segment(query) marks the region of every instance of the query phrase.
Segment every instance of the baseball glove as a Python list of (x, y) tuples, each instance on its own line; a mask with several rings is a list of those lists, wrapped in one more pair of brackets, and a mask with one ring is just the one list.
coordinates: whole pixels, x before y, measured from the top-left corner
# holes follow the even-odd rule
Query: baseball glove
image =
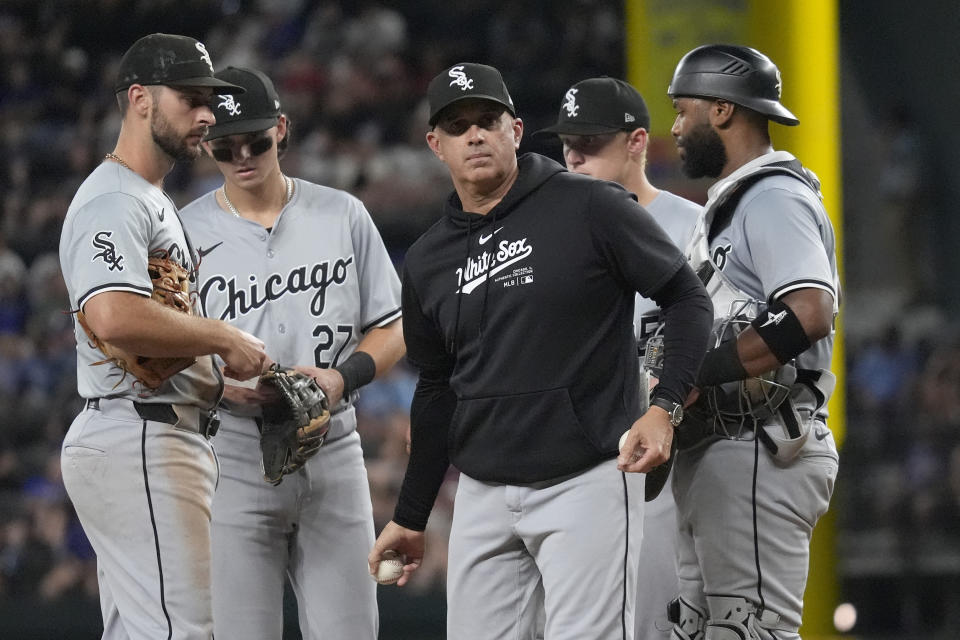
[[(122, 375), (114, 388), (120, 385), (129, 373), (144, 387), (151, 390), (156, 389), (165, 381), (182, 370), (193, 365), (196, 361), (196, 357), (148, 357), (135, 354), (103, 341), (91, 330), (82, 311), (77, 310), (77, 319), (89, 339), (91, 346), (100, 350), (107, 357), (91, 365), (93, 366), (111, 363), (122, 371)], [(189, 289), (189, 272), (178, 262), (170, 258), (169, 253), (162, 250), (155, 253), (148, 258), (148, 272), (153, 285), (152, 298), (161, 304), (188, 315), (192, 313)]]
[(275, 364), (259, 378), (260, 386), (272, 391), (275, 399), (262, 405), (262, 418), (260, 440), (262, 456), (262, 468), (265, 481), (275, 486), (279, 484), (284, 476), (297, 470), (321, 447), (329, 428), (330, 413), (326, 396), (313, 377)]

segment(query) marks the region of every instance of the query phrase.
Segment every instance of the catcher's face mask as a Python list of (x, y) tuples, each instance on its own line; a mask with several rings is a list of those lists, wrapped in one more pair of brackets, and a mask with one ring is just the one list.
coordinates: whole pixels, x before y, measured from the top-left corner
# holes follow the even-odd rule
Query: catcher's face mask
[[(718, 433), (728, 438), (752, 440), (755, 436), (755, 428), (775, 415), (779, 407), (787, 400), (796, 377), (796, 368), (788, 363), (769, 373), (739, 381), (731, 382), (706, 389), (707, 401), (716, 419)], [(737, 300), (733, 302), (728, 316), (716, 322), (712, 336), (712, 348), (737, 337), (757, 316), (764, 305), (756, 301)]]

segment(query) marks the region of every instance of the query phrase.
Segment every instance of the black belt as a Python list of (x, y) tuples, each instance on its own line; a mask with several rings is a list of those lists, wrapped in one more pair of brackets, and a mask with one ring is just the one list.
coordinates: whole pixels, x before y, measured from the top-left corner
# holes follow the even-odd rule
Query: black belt
[[(142, 419), (166, 424), (175, 425), (181, 422), (180, 417), (172, 405), (167, 403), (144, 403), (131, 401), (137, 413)], [(220, 420), (215, 410), (205, 411), (197, 407), (190, 407), (198, 412), (198, 420), (197, 429), (198, 433), (208, 439), (213, 437), (218, 431), (220, 424)], [(86, 400), (86, 408), (99, 411), (101, 398), (92, 398)]]

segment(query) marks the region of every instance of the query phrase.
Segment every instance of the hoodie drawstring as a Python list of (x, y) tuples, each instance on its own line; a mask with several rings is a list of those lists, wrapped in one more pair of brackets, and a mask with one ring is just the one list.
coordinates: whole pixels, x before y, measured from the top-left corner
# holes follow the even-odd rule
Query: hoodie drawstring
[[(484, 292), (480, 315), (478, 336), (482, 339), (484, 331), (486, 311), (490, 282), (492, 278), (492, 270), (495, 262), (491, 259), (484, 287)], [(488, 228), (492, 229), (491, 234), (495, 232), (498, 211), (499, 207), (494, 207), (492, 217), (491, 223)]]

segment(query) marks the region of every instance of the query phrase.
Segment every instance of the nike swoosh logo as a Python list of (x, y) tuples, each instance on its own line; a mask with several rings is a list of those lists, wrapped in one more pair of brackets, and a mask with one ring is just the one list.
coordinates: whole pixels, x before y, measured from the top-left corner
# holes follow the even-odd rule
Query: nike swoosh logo
[(163, 207), (159, 212), (158, 217), (160, 222), (163, 222), (165, 218), (165, 213)]
[(224, 243), (221, 241), (214, 245), (213, 245), (207, 249), (203, 249), (202, 247), (197, 247), (197, 253), (201, 259), (210, 253), (218, 247)]
[(825, 430), (815, 429), (814, 434), (815, 438), (819, 441), (823, 440), (829, 435), (829, 431)]
[(489, 241), (493, 236), (501, 231), (504, 227), (500, 227), (490, 234), (485, 236), (481, 234), (479, 238), (479, 244), (482, 245)]

